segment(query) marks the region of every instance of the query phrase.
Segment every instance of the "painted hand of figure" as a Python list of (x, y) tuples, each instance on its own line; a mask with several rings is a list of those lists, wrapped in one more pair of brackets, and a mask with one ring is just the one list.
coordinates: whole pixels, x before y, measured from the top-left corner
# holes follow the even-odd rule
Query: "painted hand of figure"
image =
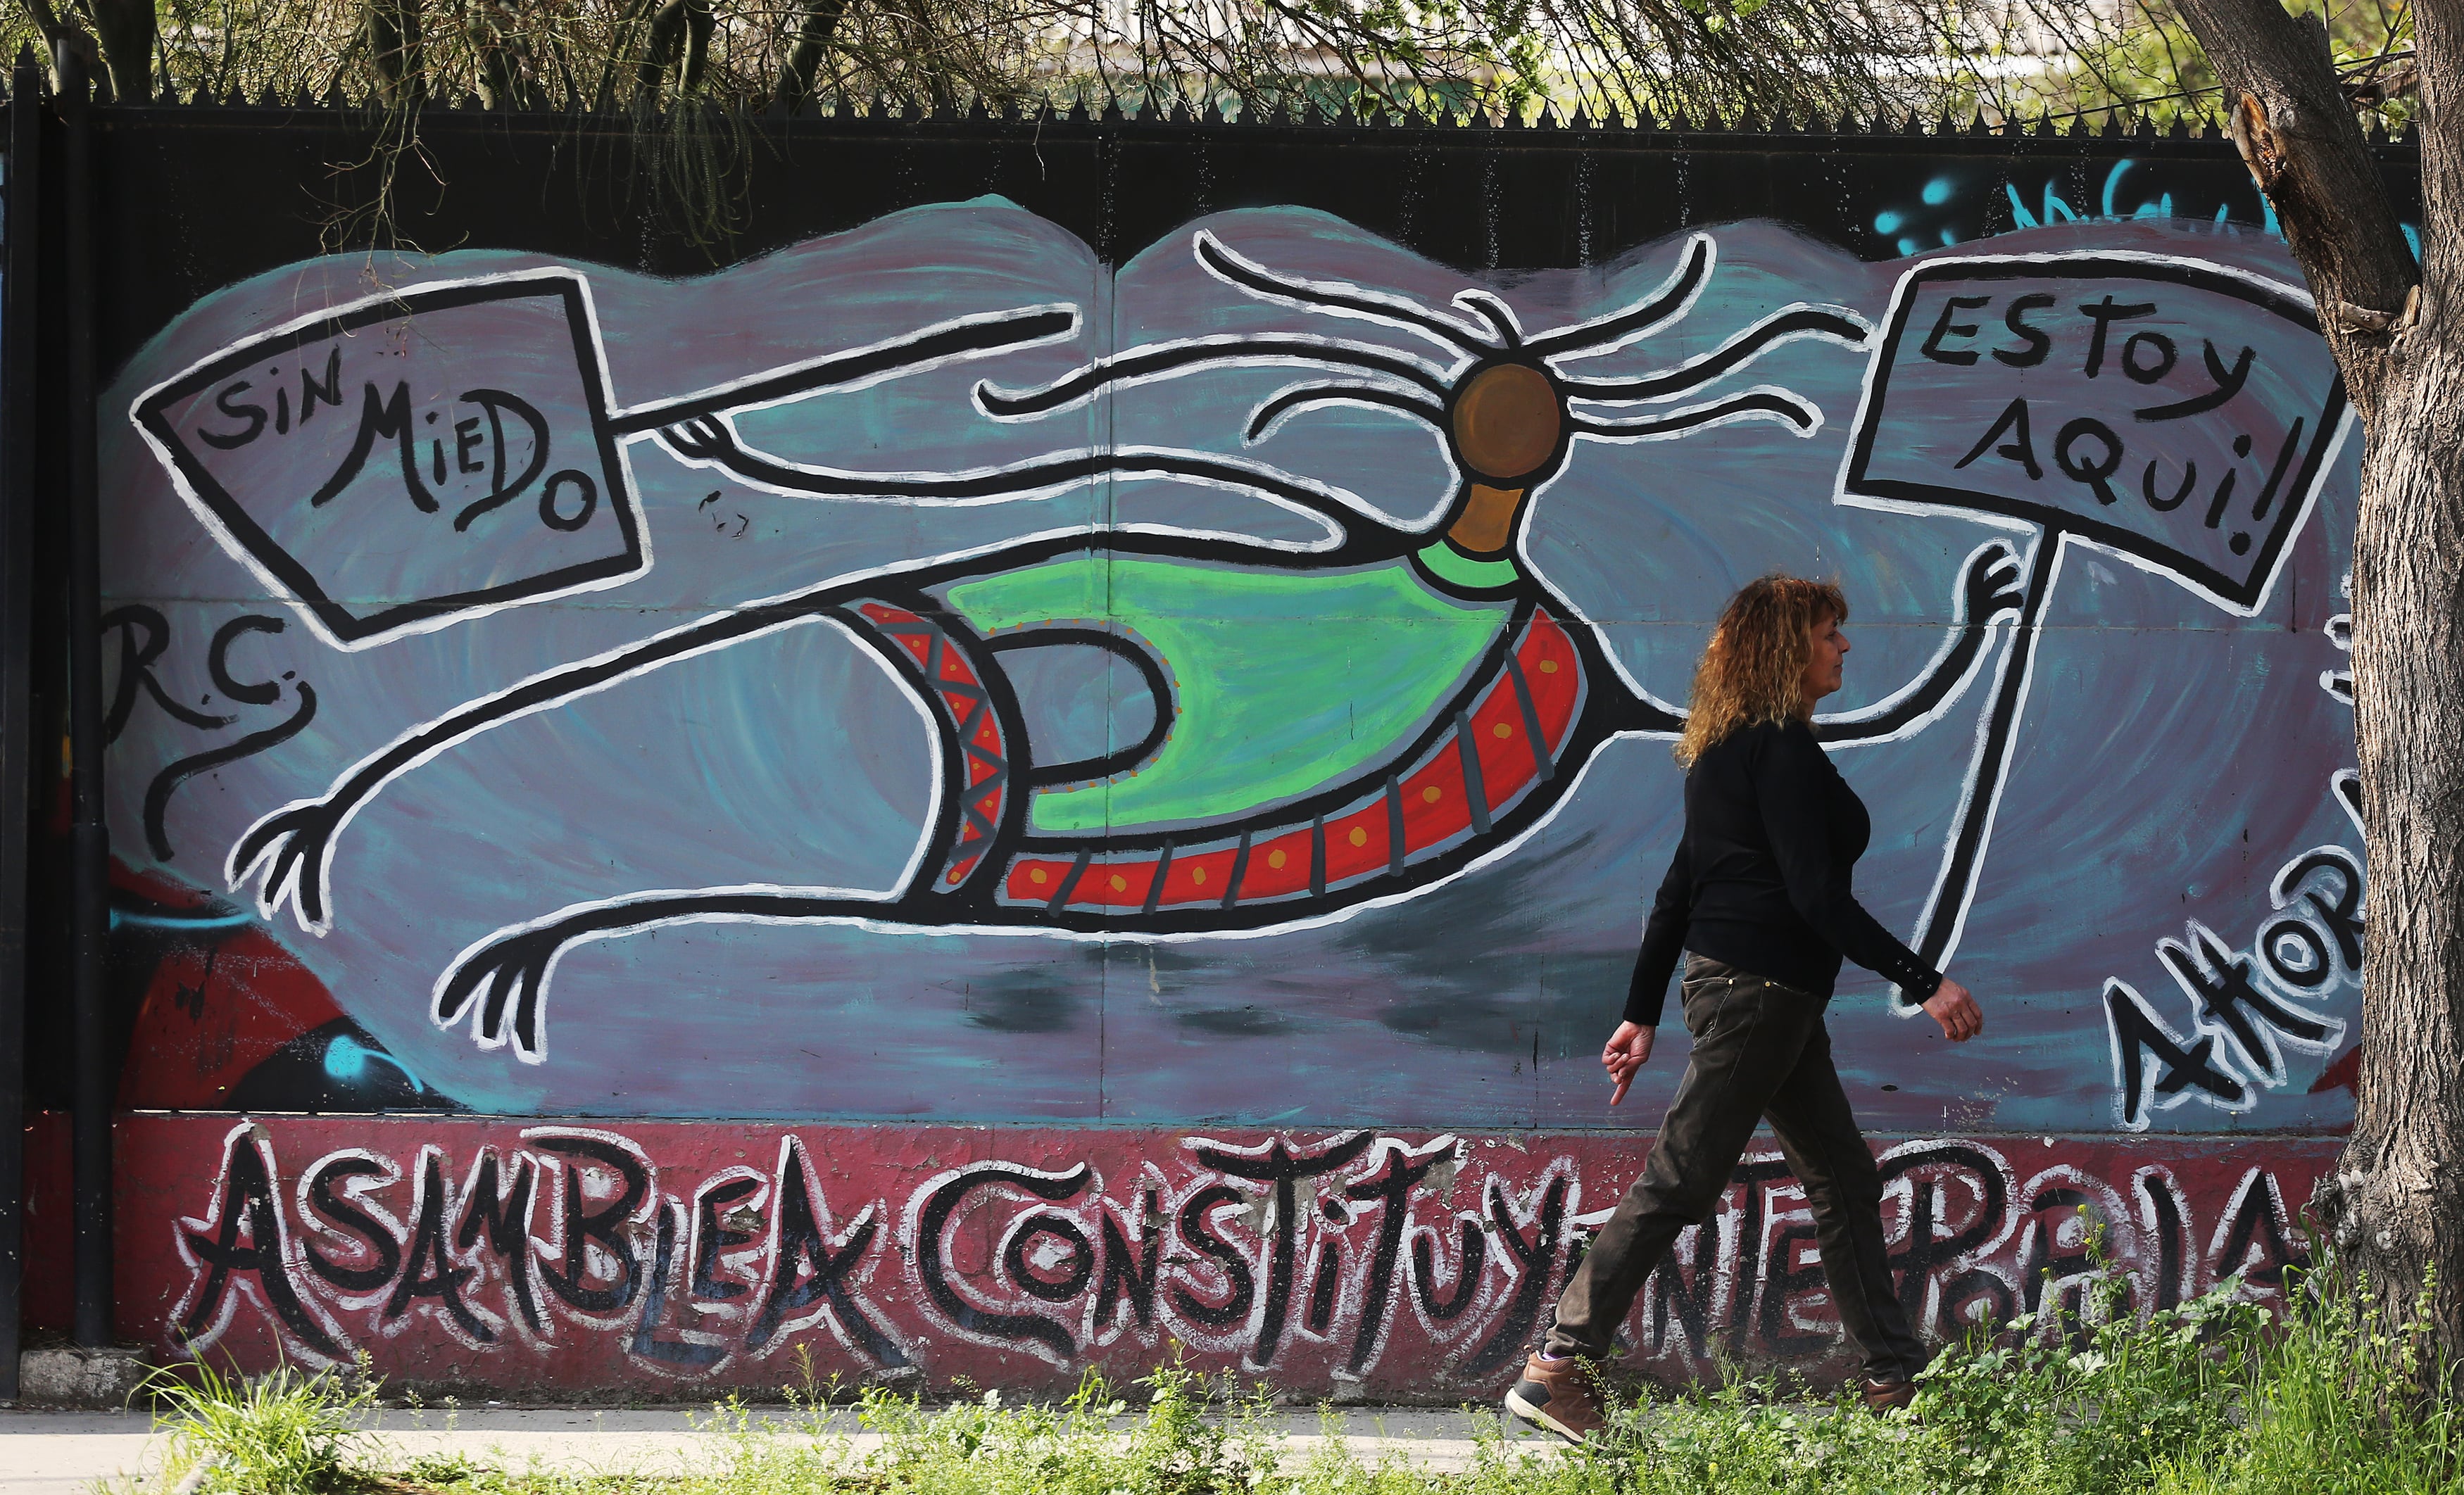
[(1981, 1032), (1983, 1024), (1981, 1012), (1969, 990), (1959, 983), (1946, 977), (1933, 996), (1923, 1002), (1924, 1010), (1938, 1022), (1948, 1040), (1955, 1043), (1965, 1042)]
[(1990, 623), (2005, 613), (2017, 613), (2026, 600), (2018, 557), (2007, 542), (1996, 542), (1980, 549), (1970, 561), (1963, 578), (1964, 618), (1970, 624)]
[(1657, 1029), (1627, 1022), (1620, 1023), (1605, 1045), (1602, 1054), (1602, 1061), (1615, 1086), (1610, 1105), (1618, 1105), (1627, 1091), (1634, 1072), (1650, 1060)]

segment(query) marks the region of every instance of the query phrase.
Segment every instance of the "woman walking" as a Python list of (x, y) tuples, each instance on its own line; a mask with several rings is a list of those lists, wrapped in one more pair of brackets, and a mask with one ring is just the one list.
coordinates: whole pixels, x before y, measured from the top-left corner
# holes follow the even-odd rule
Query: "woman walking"
[(1823, 1269), (1845, 1329), (1862, 1359), (1862, 1396), (1876, 1411), (1907, 1405), (1925, 1357), (1898, 1302), (1881, 1222), (1881, 1176), (1837, 1078), (1823, 1015), (1844, 956), (1888, 978), (1927, 1011), (1952, 1043), (1976, 1036), (1983, 1018), (1967, 989), (1929, 968), (1855, 901), (1851, 875), (1872, 830), (1866, 808), (1825, 756), (1811, 728), (1815, 702), (1841, 688), (1848, 606), (1837, 586), (1773, 575), (1746, 585), (1725, 608), (1699, 667), (1677, 758), (1687, 770), (1682, 840), (1652, 907), (1621, 1022), (1602, 1051), (1617, 1104), (1652, 1052), (1667, 982), (1683, 952), (1683, 1016), (1695, 1046), (1643, 1172), (1591, 1246), (1556, 1307), (1553, 1323), (1505, 1401), (1515, 1416), (1578, 1442), (1602, 1421), (1595, 1370), (1641, 1286), (1684, 1227), (1704, 1221), (1720, 1201), (1758, 1121), (1767, 1119), (1813, 1210)]

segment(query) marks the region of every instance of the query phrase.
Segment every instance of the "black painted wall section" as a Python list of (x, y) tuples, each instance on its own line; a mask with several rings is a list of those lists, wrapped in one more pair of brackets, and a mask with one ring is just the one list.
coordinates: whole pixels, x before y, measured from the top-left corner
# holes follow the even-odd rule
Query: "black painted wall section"
[[(774, 118), (735, 121), (690, 143), (726, 165), (734, 231), (698, 245), (649, 165), (678, 148), (674, 135), (637, 138), (624, 120), (435, 111), (420, 120), (418, 154), (401, 159), (394, 233), (407, 248), (518, 248), (685, 276), (920, 204), (1000, 194), (1072, 231), (1114, 263), (1203, 213), (1273, 204), (1320, 208), (1465, 271), (1555, 268), (1603, 262), (1691, 224), (1771, 217), (1875, 259), (2009, 230), (2016, 209), (2044, 216), (2046, 188), (2079, 217), (2100, 213), (2116, 165), (2128, 161), (2115, 208), (2125, 213), (2169, 195), (2174, 215), (2261, 224), (2264, 208), (2228, 141), (2145, 135), (1680, 134), (1638, 129), (1238, 124)], [(103, 256), (102, 366), (112, 370), (193, 300), (239, 278), (341, 245), (336, 228), (375, 197), (375, 133), (362, 113), (253, 107), (151, 106), (97, 110)], [(2382, 148), (2402, 214), (2418, 213), (2417, 156), (2408, 146)], [(1892, 231), (1878, 231), (1876, 204), (1905, 204)]]

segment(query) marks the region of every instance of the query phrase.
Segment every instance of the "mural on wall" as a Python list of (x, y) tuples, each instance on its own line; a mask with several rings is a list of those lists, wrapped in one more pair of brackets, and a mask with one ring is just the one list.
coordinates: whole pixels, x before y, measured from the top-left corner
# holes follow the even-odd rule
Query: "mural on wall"
[[(181, 935), (143, 1000), (199, 1011), (231, 941), (302, 990), (294, 1067), (386, 1087), (387, 1103), (552, 1113), (1565, 1127), (1603, 1119), (1592, 1053), (1618, 1005), (1647, 889), (1677, 831), (1673, 737), (1693, 656), (1726, 593), (1770, 567), (1839, 577), (1856, 605), (1850, 703), (1818, 726), (1877, 814), (1859, 894), (1990, 1003), (1988, 1037), (1952, 1056), (1911, 1045), (1870, 979), (1844, 983), (1834, 1030), (1862, 1114), (1884, 1130), (2317, 1128), (2350, 1114), (2332, 1066), (2352, 1041), (2364, 909), (2338, 601), (2352, 515), (2343, 395), (2282, 248), (2260, 231), (2149, 219), (2038, 226), (1976, 247), (1871, 266), (1762, 222), (1679, 235), (1590, 270), (1470, 278), (1316, 211), (1248, 209), (1196, 222), (1111, 270), (1055, 225), (988, 199), (915, 209), (690, 282), (501, 253), (304, 263), (204, 300), (123, 371), (107, 457), (116, 674), (111, 778), (124, 932)], [(1683, 1066), (1671, 1055), (1635, 1102), (1651, 1114)]]

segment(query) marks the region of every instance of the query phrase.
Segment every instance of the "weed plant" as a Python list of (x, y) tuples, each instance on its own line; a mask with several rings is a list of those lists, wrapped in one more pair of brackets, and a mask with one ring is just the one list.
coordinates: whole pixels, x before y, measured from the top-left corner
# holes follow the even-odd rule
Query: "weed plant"
[[(1505, 1436), (1484, 1422), (1468, 1469), (1435, 1473), (1395, 1455), (1371, 1460), (1335, 1433), (1304, 1451), (1274, 1437), (1266, 1390), (1206, 1377), (1176, 1360), (1126, 1389), (1089, 1375), (1059, 1404), (1013, 1403), (997, 1392), (937, 1408), (878, 1388), (836, 1411), (809, 1386), (781, 1413), (722, 1402), (699, 1425), (713, 1437), (691, 1471), (572, 1476), (446, 1461), (356, 1476), (349, 1457), (371, 1394), (363, 1381), (283, 1373), (248, 1384), (211, 1374), (161, 1388), (179, 1444), (165, 1482), (209, 1449), (218, 1456), (204, 1489), (294, 1494), (421, 1489), (458, 1495), (1692, 1495), (1706, 1491), (1838, 1495), (1958, 1491), (1988, 1495), (2327, 1495), (2464, 1491), (2464, 1431), (2430, 1349), (2427, 1292), (2393, 1315), (2329, 1264), (2289, 1275), (2285, 1312), (2272, 1315), (2231, 1280), (2189, 1304), (2139, 1314), (2127, 1272), (2101, 1266), (2054, 1308), (1948, 1348), (1923, 1377), (1915, 1408), (1881, 1418), (1851, 1402), (1791, 1400), (1774, 1382), (1745, 1379), (1617, 1408), (1607, 1434), (1581, 1451)], [(877, 1438), (849, 1442), (850, 1425)]]
[(211, 1464), (194, 1487), (266, 1495), (324, 1495), (360, 1486), (354, 1457), (363, 1444), (363, 1421), (375, 1405), (377, 1386), (361, 1365), (348, 1372), (307, 1373), (287, 1364), (263, 1376), (244, 1377), (200, 1363), (175, 1374), (161, 1370), (148, 1376), (138, 1394), (152, 1396), (157, 1431), (169, 1435), (163, 1478), (166, 1488), (176, 1488), (205, 1461)]

